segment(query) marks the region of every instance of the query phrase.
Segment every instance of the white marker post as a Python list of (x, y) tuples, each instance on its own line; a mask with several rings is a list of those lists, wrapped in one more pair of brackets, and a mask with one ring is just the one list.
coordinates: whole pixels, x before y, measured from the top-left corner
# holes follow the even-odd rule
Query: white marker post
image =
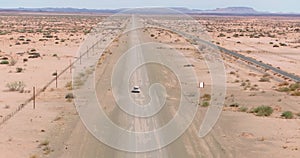
[(200, 88), (204, 88), (204, 82), (200, 82), (199, 86)]

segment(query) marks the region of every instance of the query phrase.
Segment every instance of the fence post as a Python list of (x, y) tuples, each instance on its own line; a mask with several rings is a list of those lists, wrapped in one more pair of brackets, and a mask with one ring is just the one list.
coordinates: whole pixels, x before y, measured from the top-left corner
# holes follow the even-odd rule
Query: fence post
[(36, 107), (35, 103), (36, 105), (36, 98), (35, 91), (35, 87), (33, 87), (33, 109), (35, 109), (35, 105)]
[(58, 86), (58, 78), (57, 69), (56, 72), (55, 78), (56, 84), (56, 89)]

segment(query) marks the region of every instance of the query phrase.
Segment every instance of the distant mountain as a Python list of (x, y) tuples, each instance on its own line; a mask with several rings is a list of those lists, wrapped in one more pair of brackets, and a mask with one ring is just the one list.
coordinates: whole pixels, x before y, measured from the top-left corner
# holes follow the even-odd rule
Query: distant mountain
[[(173, 7), (169, 9), (172, 9), (179, 12), (179, 13), (192, 14), (215, 14), (220, 15), (218, 14), (225, 15), (274, 15), (272, 14), (279, 15), (285, 15), (285, 13), (280, 13), (276, 14), (276, 13), (261, 12), (249, 7), (235, 7), (219, 8), (211, 10), (206, 10), (192, 9), (181, 7)], [(105, 13), (112, 14), (127, 10), (129, 9), (127, 8), (115, 9), (89, 9), (81, 8), (83, 9), (75, 8), (15, 8), (13, 9), (0, 9), (0, 12), (48, 12), (69, 13)], [(140, 8), (138, 9), (134, 9), (126, 12), (128, 13), (132, 13), (149, 14), (153, 13), (158, 14), (166, 14), (171, 13), (161, 8), (150, 8), (146, 9), (144, 8)], [(296, 15), (298, 16), (300, 14), (288, 14), (291, 15)]]
[(212, 10), (204, 11), (206, 12), (217, 13), (238, 14), (257, 14), (262, 12), (259, 12), (253, 9), (254, 8), (246, 7), (228, 7), (226, 8), (219, 8)]
[(118, 9), (114, 10), (108, 9), (96, 9), (76, 8), (13, 8), (11, 9), (0, 9), (0, 11), (16, 11), (33, 12), (52, 12), (69, 13), (116, 13), (120, 11)]

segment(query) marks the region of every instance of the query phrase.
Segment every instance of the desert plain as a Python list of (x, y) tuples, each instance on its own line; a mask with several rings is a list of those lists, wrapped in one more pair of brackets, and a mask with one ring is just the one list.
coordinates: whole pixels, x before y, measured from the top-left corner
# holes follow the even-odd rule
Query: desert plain
[[(74, 70), (72, 63), (78, 59), (78, 51), (92, 29), (109, 15), (71, 14), (6, 13), (0, 13), (0, 138), (0, 157), (26, 158), (51, 157), (126, 157), (133, 157), (120, 151), (116, 151), (102, 144), (86, 131), (74, 106), (74, 97), (72, 91), (76, 82), (72, 81), (72, 74)], [(183, 37), (171, 31), (151, 27), (138, 30), (142, 41), (163, 43), (171, 46), (174, 50), (179, 51), (189, 60), (199, 78), (207, 83), (207, 87), (201, 91), (199, 106), (199, 114), (195, 117), (196, 121), (191, 126), (170, 151), (174, 151), (173, 157), (293, 157), (297, 158), (300, 154), (300, 83), (270, 70), (250, 63), (220, 51), (224, 64), (226, 76), (226, 95), (221, 115), (209, 136), (203, 140), (196, 140), (201, 138), (194, 137), (190, 138), (189, 133), (197, 132), (200, 120), (209, 107), (211, 98), (209, 70), (205, 64), (201, 51)], [(211, 43), (254, 59), (299, 77), (300, 63), (300, 16), (209, 16), (199, 15), (193, 17), (203, 28)], [(120, 36), (115, 35), (115, 39), (107, 47), (95, 68), (99, 78), (110, 75), (112, 66), (128, 47), (124, 46), (128, 41), (128, 34)], [(105, 101), (103, 107), (108, 115), (115, 112), (113, 102), (105, 99), (111, 97), (109, 83), (104, 78), (99, 92)], [(167, 87), (172, 91), (178, 81), (166, 71), (159, 80), (168, 83)], [(190, 29), (188, 25), (179, 25), (184, 22), (176, 20), (170, 22), (166, 20), (165, 24), (174, 26), (181, 30)], [(37, 92), (41, 92), (35, 99), (35, 108), (33, 101), (25, 102), (33, 96), (33, 87)], [(173, 115), (177, 108), (172, 106), (167, 108)], [(136, 155), (142, 157), (156, 155), (152, 153)], [(122, 23), (113, 27), (121, 27)], [(180, 155), (180, 149), (185, 151)], [(159, 47), (158, 49), (170, 49)], [(101, 91), (102, 88), (109, 91)], [(167, 121), (171, 118), (165, 117)], [(55, 80), (57, 76), (57, 85)]]

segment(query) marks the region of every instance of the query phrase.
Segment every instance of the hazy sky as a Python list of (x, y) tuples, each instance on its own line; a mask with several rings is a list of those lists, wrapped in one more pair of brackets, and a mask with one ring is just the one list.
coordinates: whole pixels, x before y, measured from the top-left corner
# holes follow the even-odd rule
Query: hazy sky
[(146, 7), (154, 6), (171, 7), (186, 7), (194, 9), (211, 9), (232, 6), (243, 6), (252, 7), (259, 11), (282, 12), (296, 12), (300, 13), (300, 0), (0, 0), (0, 8), (13, 8), (24, 7), (28, 8), (47, 7), (63, 7), (86, 8), (102, 9), (123, 8)]

